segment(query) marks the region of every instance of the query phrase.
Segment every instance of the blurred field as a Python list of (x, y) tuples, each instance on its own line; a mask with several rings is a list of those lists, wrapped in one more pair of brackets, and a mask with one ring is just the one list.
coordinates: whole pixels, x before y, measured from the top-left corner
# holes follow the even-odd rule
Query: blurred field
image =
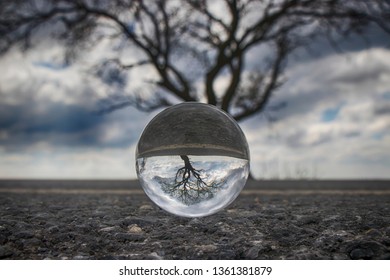
[[(285, 190), (303, 190), (324, 191), (329, 190), (352, 191), (358, 190), (361, 191), (380, 191), (378, 190), (390, 191), (390, 180), (249, 180), (243, 190), (260, 190), (258, 191)], [(16, 188), (21, 189), (26, 189), (26, 191), (32, 191), (38, 189), (62, 189), (66, 190), (77, 189), (106, 190), (142, 190), (137, 180), (0, 180), (0, 192), (6, 192)]]

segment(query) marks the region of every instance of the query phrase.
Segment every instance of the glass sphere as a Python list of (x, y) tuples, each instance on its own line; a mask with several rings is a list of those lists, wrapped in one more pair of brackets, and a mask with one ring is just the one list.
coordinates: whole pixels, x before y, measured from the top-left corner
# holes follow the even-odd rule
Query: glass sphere
[(136, 166), (138, 178), (143, 189), (150, 199), (160, 207), (168, 212), (179, 216), (190, 217), (199, 217), (213, 214), (229, 205), (239, 194), (246, 182), (249, 172), (249, 148), (243, 132), (233, 118), (214, 106), (195, 102), (185, 102), (166, 109), (153, 118), (144, 130), (138, 142), (136, 154)]

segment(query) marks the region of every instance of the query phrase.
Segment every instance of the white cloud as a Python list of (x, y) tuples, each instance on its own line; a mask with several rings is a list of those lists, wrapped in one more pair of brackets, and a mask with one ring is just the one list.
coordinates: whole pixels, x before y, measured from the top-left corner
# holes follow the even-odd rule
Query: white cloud
[[(390, 91), (390, 50), (373, 48), (343, 55), (332, 55), (300, 63), (296, 62), (287, 71), (288, 82), (274, 96), (271, 102), (287, 101), (287, 107), (274, 113), (279, 120), (268, 124), (263, 118), (255, 117), (241, 124), (250, 144), (252, 169), (255, 176), (260, 178), (314, 176), (320, 178), (359, 178), (390, 177), (390, 118), (389, 114), (390, 102), (388, 95)], [(143, 128), (152, 117), (129, 108), (104, 116), (99, 123), (92, 121), (84, 126), (85, 130), (67, 133), (49, 130), (45, 133), (18, 136), (12, 131), (0, 127), (0, 177), (29, 178), (135, 178), (134, 153), (136, 143)], [(28, 112), (43, 115), (50, 113), (46, 118), (53, 118), (61, 112), (54, 112), (48, 108), (54, 104), (81, 106), (87, 110), (93, 109), (98, 98), (106, 97), (112, 94), (104, 84), (86, 79), (83, 74), (91, 65), (111, 56), (113, 50), (105, 41), (92, 52), (87, 53), (78, 61), (71, 65), (62, 67), (62, 48), (57, 46), (46, 48), (45, 52), (33, 51), (27, 54), (13, 52), (0, 59), (0, 69), (4, 75), (0, 76), (0, 91), (1, 105), (26, 106)], [(156, 74), (147, 67), (128, 73), (128, 86), (122, 90), (128, 92), (143, 88), (145, 78), (154, 78)], [(270, 51), (266, 48), (258, 48), (249, 53), (248, 60), (249, 68), (259, 67), (255, 62)], [(128, 62), (134, 62), (139, 54), (126, 48), (121, 54)], [(216, 81), (215, 88), (220, 93), (226, 88), (228, 77), (222, 76)], [(337, 107), (333, 120), (325, 122), (322, 117), (325, 111)], [(18, 139), (23, 146), (11, 149), (1, 144)], [(61, 124), (61, 120), (57, 120), (56, 124)], [(31, 120), (24, 118), (25, 123)]]
[(35, 147), (28, 152), (22, 153), (0, 153), (1, 158), (0, 163), (0, 178), (28, 178), (37, 179), (41, 178), (52, 179), (130, 179), (136, 177), (134, 160), (135, 154), (135, 145), (128, 148), (82, 149), (56, 149), (53, 147), (42, 149)]
[[(0, 70), (5, 75), (0, 76), (0, 105), (4, 108), (0, 122), (0, 178), (87, 178), (96, 179), (135, 178), (135, 146), (144, 126), (152, 116), (138, 111), (132, 108), (127, 108), (102, 116), (91, 115), (96, 108), (96, 100), (107, 95), (106, 88), (98, 88), (96, 83), (86, 79), (86, 71), (106, 53), (103, 47), (70, 65), (62, 64), (63, 49), (53, 46), (44, 50), (36, 49), (24, 54), (17, 51), (12, 51), (0, 59)], [(140, 72), (132, 72), (132, 78), (139, 82)]]
[[(289, 177), (295, 172), (297, 177), (299, 172), (294, 169), (304, 170), (308, 175), (316, 173), (317, 178), (372, 178), (376, 177), (387, 178), (390, 173), (390, 141), (390, 116), (386, 113), (389, 107), (389, 100), (385, 96), (390, 84), (387, 78), (390, 74), (390, 51), (382, 49), (371, 49), (344, 55), (335, 55), (297, 65), (288, 70), (289, 81), (274, 97), (274, 101), (287, 100), (287, 107), (276, 114), (280, 120), (267, 126), (257, 118), (247, 121), (243, 125), (251, 147), (253, 172), (255, 176), (263, 178), (278, 177)], [(334, 119), (327, 121), (322, 120), (323, 113), (330, 108), (340, 108), (334, 112)]]

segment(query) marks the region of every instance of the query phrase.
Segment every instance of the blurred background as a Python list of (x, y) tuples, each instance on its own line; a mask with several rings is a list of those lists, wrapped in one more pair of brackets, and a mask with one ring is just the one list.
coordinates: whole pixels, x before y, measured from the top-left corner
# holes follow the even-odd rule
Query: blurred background
[(248, 140), (251, 153), (251, 175), (258, 179), (390, 179), (390, 50), (389, 5), (387, 1), (275, 1), (73, 1), (1, 1), (0, 13), (0, 179), (135, 179), (135, 147), (144, 127), (158, 112), (171, 105), (186, 101), (199, 101), (213, 104), (225, 110), (238, 120)]

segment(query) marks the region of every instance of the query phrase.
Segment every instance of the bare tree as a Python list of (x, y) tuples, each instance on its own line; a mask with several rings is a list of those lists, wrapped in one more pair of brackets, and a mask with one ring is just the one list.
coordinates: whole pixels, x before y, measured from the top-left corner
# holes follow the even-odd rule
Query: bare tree
[(186, 155), (182, 155), (180, 156), (184, 163), (184, 167), (178, 169), (173, 182), (169, 179), (162, 182), (162, 190), (187, 205), (195, 204), (212, 198), (217, 191), (222, 188), (225, 182), (222, 180), (217, 181), (213, 180), (209, 180), (202, 170), (195, 169), (190, 161), (189, 157)]
[[(273, 93), (281, 84), (283, 71), (286, 59), (293, 49), (308, 42), (312, 38), (320, 33), (331, 39), (337, 36), (360, 31), (369, 24), (375, 24), (390, 33), (390, 2), (381, 0), (357, 0), (353, 1), (335, 0), (225, 0), (214, 1), (200, 0), (175, 1), (163, 0), (152, 1), (132, 0), (48, 0), (12, 1), (2, 0), (0, 4), (0, 52), (4, 53), (14, 45), (19, 44), (26, 49), (40, 39), (48, 36), (65, 42), (69, 57), (76, 56), (86, 50), (94, 48), (101, 40), (109, 40), (118, 48), (134, 48), (139, 54), (139, 60), (129, 62), (119, 55), (116, 57), (108, 56), (95, 73), (103, 79), (107, 79), (102, 73), (109, 73), (107, 82), (115, 80), (116, 85), (122, 86), (128, 82), (121, 74), (127, 71), (134, 71), (141, 67), (150, 67), (155, 73), (154, 78), (145, 77), (145, 82), (153, 88), (152, 95), (145, 95), (135, 91), (122, 97), (105, 100), (104, 110), (108, 111), (131, 105), (141, 110), (149, 111), (181, 101), (201, 101), (215, 105), (231, 114), (238, 122), (263, 110)], [(246, 67), (248, 63), (248, 53), (255, 48), (263, 45), (268, 47), (269, 53), (258, 68), (250, 69)], [(222, 89), (218, 89), (216, 85), (222, 77), (227, 85)]]

